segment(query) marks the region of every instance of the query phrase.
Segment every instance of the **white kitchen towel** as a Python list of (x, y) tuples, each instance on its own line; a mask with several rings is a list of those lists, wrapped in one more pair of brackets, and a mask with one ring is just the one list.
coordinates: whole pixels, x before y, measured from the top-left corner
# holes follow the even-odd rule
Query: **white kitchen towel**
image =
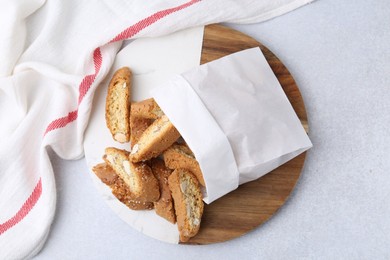
[(83, 156), (83, 134), (88, 122), (94, 91), (109, 71), (114, 59), (124, 40), (141, 37), (150, 37), (162, 35), (186, 28), (220, 22), (245, 23), (260, 22), (281, 15), (313, 0), (245, 0), (241, 1), (225, 0), (211, 0), (151, 1), (92, 1), (16, 0), (10, 1), (0, 0), (0, 188), (0, 259), (17, 259), (30, 257), (36, 254), (44, 244), (55, 212), (56, 192), (53, 170), (46, 149), (51, 148), (63, 159), (75, 159)]

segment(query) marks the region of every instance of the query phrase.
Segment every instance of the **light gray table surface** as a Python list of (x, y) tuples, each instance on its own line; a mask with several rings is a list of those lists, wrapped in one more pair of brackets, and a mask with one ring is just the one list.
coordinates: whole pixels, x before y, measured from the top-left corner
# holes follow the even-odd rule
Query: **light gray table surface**
[(366, 1), (318, 0), (313, 3), (280, 17), (260, 24), (244, 25), (229, 25), (253, 37), (263, 43), (279, 57), (292, 73), (302, 93), (306, 106), (309, 120), (310, 136), (314, 146), (309, 152), (299, 181), (289, 200), (268, 222), (242, 237), (227, 242), (204, 246), (188, 246), (167, 244), (146, 236), (134, 230), (115, 215), (102, 199), (89, 176), (85, 160), (65, 161), (51, 154), (56, 180), (58, 200), (56, 214), (48, 240), (36, 259), (299, 259), (390, 259), (390, 0)]

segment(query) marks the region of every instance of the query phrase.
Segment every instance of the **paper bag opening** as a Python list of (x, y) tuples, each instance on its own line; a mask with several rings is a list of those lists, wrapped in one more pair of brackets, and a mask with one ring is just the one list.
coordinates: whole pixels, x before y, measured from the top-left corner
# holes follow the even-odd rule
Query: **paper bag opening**
[(209, 203), (237, 188), (240, 184), (257, 179), (313, 146), (308, 137), (277, 79), (268, 64), (259, 48), (254, 48), (241, 51), (200, 66), (190, 71), (174, 77), (168, 82), (163, 85), (153, 89), (151, 94), (178, 130), (193, 151), (200, 165), (206, 185), (205, 203)]

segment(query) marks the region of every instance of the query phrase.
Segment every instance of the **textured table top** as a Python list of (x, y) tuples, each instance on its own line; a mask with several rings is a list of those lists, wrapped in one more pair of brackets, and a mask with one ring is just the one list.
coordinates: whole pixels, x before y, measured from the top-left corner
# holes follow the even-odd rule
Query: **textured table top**
[(314, 146), (308, 153), (306, 163), (300, 179), (289, 200), (271, 220), (243, 237), (228, 242), (205, 246), (188, 246), (167, 244), (143, 235), (129, 227), (113, 213), (101, 198), (89, 176), (84, 159), (76, 161), (64, 161), (55, 156), (51, 155), (56, 178), (58, 201), (56, 215), (46, 244), (36, 259), (170, 259), (174, 256), (187, 259), (235, 259), (239, 258), (252, 259), (340, 258), (357, 259), (390, 258), (390, 129), (390, 31), (389, 27), (390, 5), (388, 0), (368, 1), (361, 0), (353, 1), (318, 0), (313, 3), (283, 16), (260, 24), (246, 25), (228, 25), (259, 40), (278, 56), (288, 68), (299, 86), (306, 104), (310, 129), (310, 137)]

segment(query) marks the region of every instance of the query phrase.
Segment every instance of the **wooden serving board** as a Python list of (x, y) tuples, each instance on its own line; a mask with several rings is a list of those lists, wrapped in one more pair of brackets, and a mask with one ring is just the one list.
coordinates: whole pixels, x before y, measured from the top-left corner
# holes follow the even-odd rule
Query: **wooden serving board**
[[(304, 162), (306, 153), (304, 153), (257, 180), (242, 185), (234, 191), (217, 200), (209, 205), (205, 205), (205, 208), (199, 233), (185, 244), (207, 244), (225, 241), (238, 237), (254, 229), (269, 219), (285, 203), (293, 189), (300, 175)], [(283, 64), (273, 53), (260, 43), (248, 36), (235, 30), (219, 25), (210, 25), (205, 27), (201, 59), (201, 64), (206, 63), (235, 52), (254, 47), (260, 47), (269, 64), (279, 81), (306, 131), (308, 131), (307, 116), (303, 100), (299, 90), (293, 78), (287, 69)]]

